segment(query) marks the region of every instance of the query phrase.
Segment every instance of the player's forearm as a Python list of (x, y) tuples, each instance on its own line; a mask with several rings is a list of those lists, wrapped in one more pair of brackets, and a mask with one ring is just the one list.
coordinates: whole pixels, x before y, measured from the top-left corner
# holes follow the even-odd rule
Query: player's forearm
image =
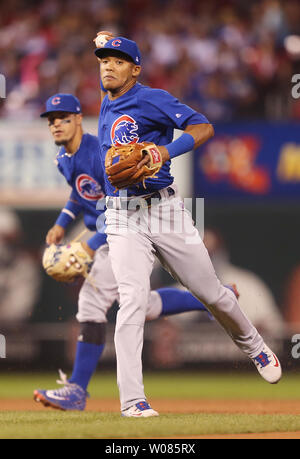
[(106, 243), (107, 239), (107, 235), (104, 233), (100, 233), (98, 232), (92, 236), (87, 242), (88, 247), (92, 250), (95, 251), (99, 248)]
[[(114, 34), (112, 32), (106, 31), (101, 31), (97, 33), (97, 37), (94, 40), (95, 43), (98, 48), (99, 46), (99, 44), (97, 44), (97, 38), (99, 35), (104, 36), (107, 42), (113, 38), (114, 38)], [(100, 75), (100, 84), (101, 88), (100, 93), (100, 109), (104, 98), (106, 96), (107, 92), (102, 83), (101, 77)], [(98, 57), (99, 65), (99, 74), (101, 75), (101, 61)], [(104, 46), (102, 43), (100, 47)]]
[(197, 148), (204, 143), (214, 136), (214, 129), (212, 125), (213, 124), (209, 124), (203, 123), (204, 124), (188, 125), (184, 132), (192, 136), (194, 140), (195, 144), (194, 143), (194, 148)]
[(66, 205), (62, 210), (59, 215), (55, 223), (55, 224), (64, 227), (62, 228), (67, 228), (76, 218), (80, 213), (81, 211), (81, 206), (78, 204), (73, 203), (72, 201), (68, 201)]
[(197, 148), (211, 138), (214, 134), (214, 130), (212, 125), (207, 123), (202, 124), (188, 125), (182, 135), (177, 139), (164, 147), (167, 151), (169, 155), (169, 159), (172, 159), (196, 148)]
[(69, 201), (68, 201), (57, 219), (55, 224), (60, 226), (66, 229), (68, 225), (75, 220), (80, 213), (82, 209), (80, 205), (80, 204), (73, 200), (72, 196), (71, 194)]

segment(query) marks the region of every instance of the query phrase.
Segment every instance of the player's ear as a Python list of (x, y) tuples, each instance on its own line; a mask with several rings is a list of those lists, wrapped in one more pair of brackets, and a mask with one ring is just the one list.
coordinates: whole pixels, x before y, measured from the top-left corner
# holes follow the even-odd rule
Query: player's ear
[(77, 125), (81, 125), (82, 124), (82, 120), (83, 118), (82, 114), (76, 114), (76, 123)]
[(138, 66), (134, 65), (132, 72), (132, 76), (136, 78), (140, 75), (141, 71), (141, 66)]

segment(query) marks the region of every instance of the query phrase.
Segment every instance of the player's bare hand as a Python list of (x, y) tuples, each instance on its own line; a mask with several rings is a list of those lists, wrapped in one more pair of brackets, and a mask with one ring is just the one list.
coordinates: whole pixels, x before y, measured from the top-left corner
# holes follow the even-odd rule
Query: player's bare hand
[(102, 47), (101, 45), (99, 46), (99, 41), (97, 41), (97, 37), (102, 36), (108, 41), (114, 38), (114, 34), (112, 32), (108, 31), (101, 31), (99, 32), (98, 32), (96, 37), (93, 40), (97, 47)]
[(48, 245), (55, 244), (59, 244), (63, 239), (65, 235), (65, 229), (59, 225), (54, 225), (48, 232), (46, 238), (46, 242)]
[[(163, 164), (169, 160), (170, 158), (167, 148), (163, 146), (157, 146), (157, 148), (160, 152), (162, 158), (162, 162)], [(149, 154), (147, 153), (144, 158), (137, 166), (138, 169), (142, 168), (144, 166), (151, 162)]]
[(84, 250), (89, 254), (91, 258), (94, 258), (95, 254), (95, 251), (90, 248), (86, 242), (81, 242), (81, 244)]

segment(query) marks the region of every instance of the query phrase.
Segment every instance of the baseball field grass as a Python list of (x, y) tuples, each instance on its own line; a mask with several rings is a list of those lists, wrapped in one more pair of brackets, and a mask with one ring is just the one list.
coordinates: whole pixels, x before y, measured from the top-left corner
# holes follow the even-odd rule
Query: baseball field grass
[(152, 406), (160, 412), (160, 417), (147, 419), (126, 419), (120, 417), (118, 393), (114, 374), (98, 372), (95, 376), (89, 388), (91, 395), (86, 412), (62, 412), (43, 407), (32, 400), (33, 390), (37, 388), (53, 389), (57, 387), (55, 374), (2, 374), (0, 380), (0, 438), (34, 438), (39, 439), (54, 438), (127, 439), (140, 438), (145, 439), (162, 438), (300, 438), (300, 374), (287, 374), (278, 385), (272, 386), (262, 381), (256, 373), (242, 374), (165, 373), (145, 374), (145, 389)]

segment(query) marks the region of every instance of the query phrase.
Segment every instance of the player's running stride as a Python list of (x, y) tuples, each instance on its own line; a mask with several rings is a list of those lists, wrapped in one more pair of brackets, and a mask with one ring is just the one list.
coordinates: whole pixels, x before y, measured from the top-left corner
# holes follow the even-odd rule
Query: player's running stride
[[(147, 87), (137, 82), (141, 69), (141, 55), (136, 43), (121, 36), (109, 40), (103, 47), (96, 50), (95, 54), (100, 60), (101, 82), (107, 93), (102, 103), (98, 131), (103, 166), (107, 165), (106, 186), (106, 217), (108, 241), (113, 271), (119, 288), (120, 302), (115, 334), (118, 385), (120, 393), (122, 415), (128, 417), (146, 417), (159, 415), (146, 401), (143, 382), (142, 359), (143, 336), (147, 305), (150, 293), (150, 277), (154, 260), (154, 251), (158, 254), (163, 265), (196, 297), (203, 302), (239, 348), (254, 362), (262, 377), (270, 383), (277, 383), (281, 377), (281, 368), (277, 358), (242, 311), (234, 294), (222, 285), (216, 275), (207, 251), (191, 218), (186, 212), (170, 172), (170, 163), (175, 157), (198, 147), (214, 135), (214, 130), (206, 117), (180, 102), (166, 91)], [(134, 145), (151, 141), (148, 152), (137, 168), (134, 162), (122, 171), (122, 180), (114, 182), (113, 169), (122, 170), (117, 154), (113, 159), (108, 150), (130, 144), (134, 153)], [(138, 172), (143, 166), (152, 167), (154, 163), (160, 165), (154, 178), (147, 178)], [(184, 131), (180, 138), (173, 141), (174, 128)], [(175, 231), (183, 222), (181, 231)], [(174, 230), (165, 231), (160, 228), (170, 228)], [(115, 188), (122, 188), (122, 195)], [(141, 178), (139, 182), (133, 180), (137, 177)], [(110, 166), (117, 163), (116, 168)]]

